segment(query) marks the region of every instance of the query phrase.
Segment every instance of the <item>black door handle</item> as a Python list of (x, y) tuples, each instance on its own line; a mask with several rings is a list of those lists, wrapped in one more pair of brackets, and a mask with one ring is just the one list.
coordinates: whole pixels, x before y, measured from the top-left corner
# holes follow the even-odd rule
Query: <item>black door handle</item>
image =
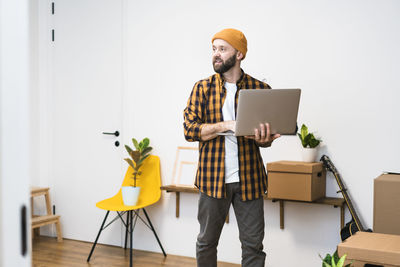
[(27, 209), (25, 205), (23, 205), (20, 210), (20, 221), (21, 239), (21, 255), (26, 257), (28, 245), (27, 244)]
[(116, 135), (114, 136), (118, 137), (120, 133), (118, 132), (120, 131), (115, 131), (114, 133), (104, 132), (101, 134), (110, 135)]

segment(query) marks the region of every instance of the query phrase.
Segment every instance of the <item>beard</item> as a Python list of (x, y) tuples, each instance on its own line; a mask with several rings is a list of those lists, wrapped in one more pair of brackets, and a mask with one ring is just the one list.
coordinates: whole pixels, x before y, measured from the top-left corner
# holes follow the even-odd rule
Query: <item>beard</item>
[[(214, 58), (213, 61), (213, 67), (215, 72), (221, 74), (222, 74), (228, 71), (235, 65), (236, 61), (236, 54), (233, 55), (225, 61), (224, 61), (220, 58)], [(216, 61), (221, 59), (222, 63), (220, 65), (216, 65)]]

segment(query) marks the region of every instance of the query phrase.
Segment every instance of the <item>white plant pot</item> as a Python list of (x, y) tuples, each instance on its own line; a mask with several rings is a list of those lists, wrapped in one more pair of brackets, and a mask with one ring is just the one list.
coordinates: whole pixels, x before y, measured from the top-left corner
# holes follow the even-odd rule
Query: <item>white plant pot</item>
[(302, 160), (305, 162), (310, 162), (308, 163), (315, 162), (316, 162), (317, 152), (317, 148), (304, 148), (303, 146), (302, 151)]
[(140, 191), (140, 187), (124, 186), (122, 188), (122, 196), (124, 205), (129, 206), (135, 206), (137, 203), (139, 197)]

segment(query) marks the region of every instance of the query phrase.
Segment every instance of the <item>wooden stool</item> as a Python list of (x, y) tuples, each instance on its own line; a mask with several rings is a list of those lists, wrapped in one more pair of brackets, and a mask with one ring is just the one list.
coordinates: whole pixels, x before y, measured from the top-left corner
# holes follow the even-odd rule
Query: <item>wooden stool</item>
[[(49, 188), (33, 187), (31, 187), (31, 202), (32, 220), (31, 224), (32, 232), (34, 232), (34, 229), (38, 229), (39, 227), (51, 224), (55, 224), (56, 225), (57, 235), (57, 241), (59, 242), (63, 242), (60, 224), (60, 216), (58, 215), (53, 215), (51, 209), (51, 205), (49, 193)], [(42, 195), (44, 195), (46, 203), (47, 215), (37, 216), (39, 215), (33, 215), (33, 198)]]

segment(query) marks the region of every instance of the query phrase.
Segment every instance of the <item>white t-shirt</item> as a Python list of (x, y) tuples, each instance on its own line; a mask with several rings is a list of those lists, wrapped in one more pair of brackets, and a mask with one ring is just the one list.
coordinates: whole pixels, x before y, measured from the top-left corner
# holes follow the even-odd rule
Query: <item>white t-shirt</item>
[[(239, 170), (238, 153), (237, 138), (234, 136), (225, 136), (225, 183), (230, 183), (239, 182)], [(225, 121), (235, 120), (235, 96), (237, 89), (236, 83), (230, 83), (226, 82), (225, 84), (226, 92), (226, 96), (222, 110), (223, 117)]]

